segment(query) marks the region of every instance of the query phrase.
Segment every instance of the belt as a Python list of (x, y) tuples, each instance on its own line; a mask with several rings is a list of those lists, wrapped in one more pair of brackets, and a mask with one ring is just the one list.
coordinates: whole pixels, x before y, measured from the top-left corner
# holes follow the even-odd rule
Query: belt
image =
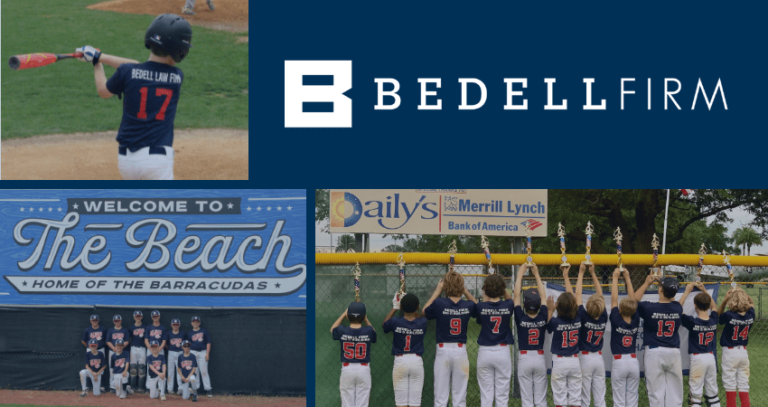
[[(350, 365), (350, 363), (348, 362), (344, 362), (343, 365), (345, 367)], [(368, 366), (368, 363), (360, 363), (361, 366)]]
[[(580, 352), (584, 355), (588, 355), (590, 353), (595, 353), (595, 352), (585, 351)], [(597, 351), (596, 353), (600, 354), (601, 356), (602, 354), (602, 352), (601, 351)]]
[(706, 352), (704, 353), (693, 353), (693, 355), (698, 355), (709, 354), (713, 354), (713, 352)]
[(678, 349), (679, 351), (679, 348), (670, 347), (666, 346), (647, 346), (648, 349), (663, 348), (674, 349)]
[[(398, 354), (400, 355), (394, 355), (397, 357), (401, 357), (405, 355), (403, 354)], [(421, 357), (421, 355), (417, 354), (415, 354), (416, 356)]]
[[(464, 344), (462, 343), (457, 343), (458, 347), (460, 348), (464, 346)], [(444, 343), (439, 343), (438, 346), (440, 347), (444, 347)]]
[[(622, 358), (624, 354), (620, 354), (618, 355), (614, 355), (613, 358), (617, 360), (621, 359)], [(631, 356), (631, 358), (636, 358), (636, 354), (627, 354)]]
[(521, 350), (520, 353), (522, 355), (524, 355), (528, 353), (529, 352), (536, 352), (540, 355), (542, 355), (544, 354), (544, 350), (532, 351)]
[(557, 355), (557, 358), (572, 357), (577, 357), (577, 354), (573, 354), (575, 355)]
[(746, 350), (747, 348), (747, 346), (738, 346), (734, 347), (727, 347), (727, 349), (735, 349), (742, 348)]
[[(149, 147), (149, 154), (166, 155), (166, 151), (164, 147)], [(128, 148), (123, 146), (120, 146), (118, 152), (119, 150), (119, 155), (127, 155)]]

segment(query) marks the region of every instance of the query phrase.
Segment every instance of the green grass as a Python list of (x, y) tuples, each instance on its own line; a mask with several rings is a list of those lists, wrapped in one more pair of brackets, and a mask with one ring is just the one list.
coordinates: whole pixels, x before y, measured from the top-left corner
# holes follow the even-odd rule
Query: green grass
[[(92, 66), (76, 60), (65, 60), (52, 65), (34, 69), (12, 71), (6, 62), (13, 55), (37, 52), (70, 53), (82, 45), (92, 45), (106, 53), (143, 61), (148, 60), (149, 52), (144, 46), (144, 34), (153, 16), (89, 10), (84, 7), (101, 0), (22, 0), (2, 2), (2, 68), (2, 139), (57, 133), (105, 131), (118, 129), (122, 114), (122, 101), (116, 98), (101, 100), (96, 91)], [(248, 43), (235, 43), (240, 35), (193, 26), (193, 47), (186, 59), (177, 65), (185, 74), (175, 122), (175, 128), (203, 128), (219, 127), (248, 129)], [(115, 70), (105, 67), (108, 78)]]

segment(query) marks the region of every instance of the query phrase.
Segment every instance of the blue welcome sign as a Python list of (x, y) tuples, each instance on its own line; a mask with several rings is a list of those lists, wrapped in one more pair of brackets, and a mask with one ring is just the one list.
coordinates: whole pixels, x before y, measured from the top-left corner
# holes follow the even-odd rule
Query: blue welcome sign
[(0, 200), (0, 304), (31, 305), (81, 305), (306, 308), (306, 192), (301, 190), (15, 190), (1, 192)]

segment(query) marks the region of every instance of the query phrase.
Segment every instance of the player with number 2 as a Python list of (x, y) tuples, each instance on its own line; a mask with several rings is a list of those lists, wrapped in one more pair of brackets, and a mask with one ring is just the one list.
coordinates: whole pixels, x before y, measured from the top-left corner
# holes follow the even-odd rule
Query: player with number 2
[[(514, 289), (514, 320), (518, 334), (518, 344), (519, 350), (517, 379), (519, 383), (522, 407), (547, 407), (547, 369), (544, 356), (545, 328), (548, 321), (548, 306), (543, 304), (546, 300), (546, 292), (544, 284), (541, 279), (536, 265), (522, 264), (519, 269)], [(530, 266), (538, 287), (525, 290), (522, 301), (521, 296), (523, 276)]]

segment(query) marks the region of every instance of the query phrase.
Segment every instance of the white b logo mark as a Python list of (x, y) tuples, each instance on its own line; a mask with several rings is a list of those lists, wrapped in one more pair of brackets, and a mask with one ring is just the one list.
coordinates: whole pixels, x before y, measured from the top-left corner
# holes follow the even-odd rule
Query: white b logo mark
[[(342, 93), (352, 88), (352, 61), (285, 61), (285, 128), (352, 128), (352, 100)], [(328, 84), (326, 80), (321, 84), (305, 85), (305, 76), (332, 78)], [(316, 109), (310, 107), (314, 105)]]

